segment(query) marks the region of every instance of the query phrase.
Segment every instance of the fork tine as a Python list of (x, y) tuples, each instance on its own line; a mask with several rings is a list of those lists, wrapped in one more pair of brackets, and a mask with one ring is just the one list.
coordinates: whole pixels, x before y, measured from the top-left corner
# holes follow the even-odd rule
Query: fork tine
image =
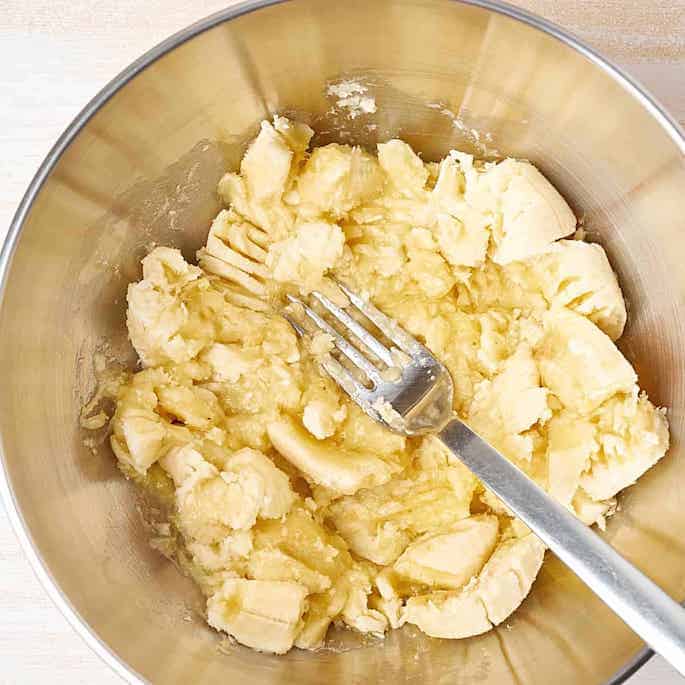
[(386, 423), (374, 408), (367, 398), (368, 392), (351, 373), (329, 354), (322, 360), (321, 365), (328, 375), (340, 386), (342, 390), (370, 416), (381, 423)]
[(377, 384), (382, 381), (379, 370), (355, 347), (350, 343), (319, 315), (299, 299), (291, 295), (287, 295), (288, 300), (303, 307), (306, 316), (316, 324), (318, 328), (331, 336), (337, 349), (343, 354), (356, 366), (367, 375), (370, 380)]
[(326, 310), (348, 329), (370, 350), (386, 364), (393, 367), (395, 363), (392, 357), (390, 350), (378, 340), (363, 326), (353, 318), (343, 309), (334, 304), (331, 300), (320, 292), (314, 291), (312, 295)]
[(287, 313), (282, 313), (283, 319), (284, 317), (300, 337), (305, 337), (306, 333), (305, 329), (296, 321), (296, 319)]
[(408, 354), (414, 354), (422, 349), (421, 344), (414, 338), (403, 330), (396, 322), (376, 308), (371, 302), (365, 300), (338, 281), (337, 284), (354, 306), (358, 309), (372, 322), (380, 329), (382, 333), (400, 349)]

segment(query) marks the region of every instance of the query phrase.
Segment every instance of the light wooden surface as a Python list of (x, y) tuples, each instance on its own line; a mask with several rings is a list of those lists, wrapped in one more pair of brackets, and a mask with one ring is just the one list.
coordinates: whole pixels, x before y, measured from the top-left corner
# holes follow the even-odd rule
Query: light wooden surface
[[(232, 0), (101, 0), (0, 0), (0, 235), (2, 239), (23, 191), (53, 142), (82, 106), (111, 78), (146, 49), (188, 24), (227, 5)], [(22, 554), (4, 512), (0, 508), (0, 685), (46, 685), (113, 684), (121, 682), (85, 645), (47, 598)], [(681, 123), (685, 125), (685, 0), (519, 0), (514, 2), (562, 25), (627, 69), (663, 102)], [(658, 657), (630, 680), (630, 685), (674, 685), (684, 681)]]

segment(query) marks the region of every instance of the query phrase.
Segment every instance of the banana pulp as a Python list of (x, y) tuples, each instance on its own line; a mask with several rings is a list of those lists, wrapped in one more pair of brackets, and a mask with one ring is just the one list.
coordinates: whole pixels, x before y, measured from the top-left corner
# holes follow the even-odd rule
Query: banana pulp
[(619, 286), (602, 247), (579, 240), (575, 218), (565, 201), (532, 164), (511, 159), (487, 164), (455, 150), (439, 163), (424, 163), (406, 143), (395, 139), (378, 146), (377, 155), (337, 143), (309, 150), (312, 131), (306, 125), (279, 118), (265, 123), (243, 158), (239, 173), (226, 173), (217, 190), (227, 206), (214, 220), (194, 266), (175, 249), (157, 246), (142, 262), (143, 280), (128, 286), (128, 331), (143, 368), (118, 386), (110, 443), (124, 473), (143, 484), (163, 483), (174, 498), (169, 550), (207, 596), (207, 622), (250, 648), (276, 653), (321, 646), (332, 621), (376, 636), (409, 622), (435, 637), (460, 638), (484, 632), (506, 619), (527, 595), (543, 561), (544, 546), (432, 437), (410, 439), (394, 434), (362, 413), (318, 367), (332, 347), (330, 335), (317, 334), (300, 341), (280, 313), (283, 294), (320, 290), (344, 304), (330, 273), (367, 296), (434, 352), (451, 372), (455, 385), (454, 407), (460, 416), (587, 524), (602, 524), (617, 495), (662, 457), (669, 445), (666, 417), (638, 390), (636, 372), (613, 343), (623, 332), (627, 314)]

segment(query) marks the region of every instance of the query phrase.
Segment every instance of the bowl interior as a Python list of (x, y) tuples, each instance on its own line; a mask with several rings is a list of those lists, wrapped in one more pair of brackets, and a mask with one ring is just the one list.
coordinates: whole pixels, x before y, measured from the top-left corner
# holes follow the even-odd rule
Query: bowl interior
[[(235, 167), (258, 122), (277, 113), (303, 118), (316, 129), (316, 143), (335, 141), (367, 145), (400, 136), (430, 159), (438, 159), (454, 146), (489, 158), (510, 155), (532, 159), (560, 188), (583, 219), (589, 236), (606, 247), (630, 306), (629, 325), (621, 344), (654, 402), (669, 407), (673, 444), (668, 457), (621, 497), (621, 509), (609, 522), (606, 538), (676, 598), (685, 598), (685, 548), (678, 533), (685, 524), (682, 443), (685, 421), (682, 284), (685, 247), (681, 200), (685, 182), (683, 143), (649, 103), (600, 65), (555, 37), (500, 11), (446, 0), (349, 0), (345, 3), (294, 1), (224, 13), (191, 39), (160, 57), (119, 89), (78, 132), (35, 197), (9, 267), (2, 307), (0, 426), (8, 480), (29, 537), (63, 595), (104, 644), (134, 672), (153, 682), (183, 682), (335, 683), (604, 683), (641, 649), (637, 638), (550, 554), (529, 598), (509, 621), (486, 635), (456, 642), (431, 639), (407, 629), (354, 649), (349, 634), (339, 634), (336, 649), (274, 657), (225, 643), (203, 624), (201, 600), (191, 583), (149, 547), (134, 488), (120, 477), (104, 436), (79, 429), (79, 409), (93, 391), (97, 359), (135, 362), (124, 328), (126, 283), (139, 278), (139, 259), (155, 244), (174, 245), (191, 259), (219, 206), (214, 187), (225, 168)], [(327, 86), (347, 78), (362, 83), (375, 100), (378, 111), (353, 118), (327, 92)]]

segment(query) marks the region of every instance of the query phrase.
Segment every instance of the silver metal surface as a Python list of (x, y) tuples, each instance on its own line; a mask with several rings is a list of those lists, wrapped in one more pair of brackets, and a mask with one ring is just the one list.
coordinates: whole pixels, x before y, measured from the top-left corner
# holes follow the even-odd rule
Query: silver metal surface
[(685, 610), (635, 567), (618, 554), (596, 534), (579, 521), (564, 507), (551, 498), (521, 471), (456, 417), (439, 432), (439, 436), (446, 446), (496, 495), (582, 580), (639, 635), (685, 676)]
[[(398, 432), (413, 436), (435, 431), (446, 423), (452, 412), (453, 385), (447, 369), (421, 344), (371, 303), (363, 299), (343, 285), (339, 284), (353, 307), (379, 329), (388, 341), (387, 346), (345, 310), (321, 293), (314, 291), (311, 296), (347, 331), (347, 337), (296, 296), (288, 296), (290, 302), (297, 304), (317, 329), (331, 336), (337, 349), (353, 367), (350, 371), (336, 359), (328, 355), (322, 360), (322, 367), (369, 416)], [(305, 330), (295, 322), (294, 329), (300, 335), (305, 334)]]
[[(367, 355), (370, 350), (388, 350), (379, 339), (321, 293), (314, 292), (313, 296), (343, 327), (338, 330), (296, 297), (288, 298), (301, 306), (316, 328), (332, 336), (336, 347), (362, 374), (361, 379), (326, 358), (322, 365), (329, 374), (366, 413), (395, 432), (409, 436), (435, 432), (447, 447), (584, 582), (641, 637), (685, 676), (685, 610), (654, 583), (575, 517), (493, 447), (452, 413), (453, 382), (446, 369), (428, 349), (370, 303), (345, 287), (341, 287), (353, 306), (379, 329), (381, 333), (409, 357), (400, 367), (401, 374), (391, 380), (385, 378), (381, 367)], [(295, 326), (296, 333), (303, 335), (302, 327)]]
[[(338, 140), (368, 145), (398, 135), (436, 160), (453, 147), (527, 157), (540, 166), (583, 216), (591, 237), (605, 245), (630, 305), (630, 323), (621, 344), (654, 401), (669, 407), (673, 444), (670, 455), (625, 495), (605, 534), (610, 543), (677, 599), (685, 598), (685, 509), (682, 492), (685, 415), (683, 189), (685, 185), (684, 140), (676, 125), (638, 86), (557, 28), (510, 7), (488, 2), (457, 3), (446, 0), (349, 0), (345, 2), (294, 0), (286, 3), (248, 2), (215, 15), (163, 42), (123, 72), (88, 104), (47, 156), (18, 209), (0, 258), (0, 343), (2, 468), (0, 490), (22, 544), (50, 595), (81, 634), (108, 663), (131, 682), (179, 683), (252, 682), (256, 685), (376, 682), (487, 684), (600, 683), (625, 674), (648, 654), (634, 635), (555, 558), (548, 558), (531, 594), (505, 628), (465, 641), (439, 641), (397, 630), (381, 645), (274, 658), (232, 645), (218, 651), (218, 636), (203, 625), (198, 594), (148, 543), (133, 487), (123, 481), (100, 434), (92, 444), (78, 423), (79, 409), (94, 387), (93, 358), (96, 350), (134, 364), (124, 329), (125, 284), (140, 277), (139, 260), (153, 243), (177, 245), (189, 257), (204, 242), (211, 218), (219, 207), (214, 187), (225, 167), (235, 167), (259, 120), (276, 112), (302, 116), (317, 130), (316, 143)], [(348, 77), (362, 81), (376, 101), (378, 112), (351, 120), (326, 95), (326, 85)]]

